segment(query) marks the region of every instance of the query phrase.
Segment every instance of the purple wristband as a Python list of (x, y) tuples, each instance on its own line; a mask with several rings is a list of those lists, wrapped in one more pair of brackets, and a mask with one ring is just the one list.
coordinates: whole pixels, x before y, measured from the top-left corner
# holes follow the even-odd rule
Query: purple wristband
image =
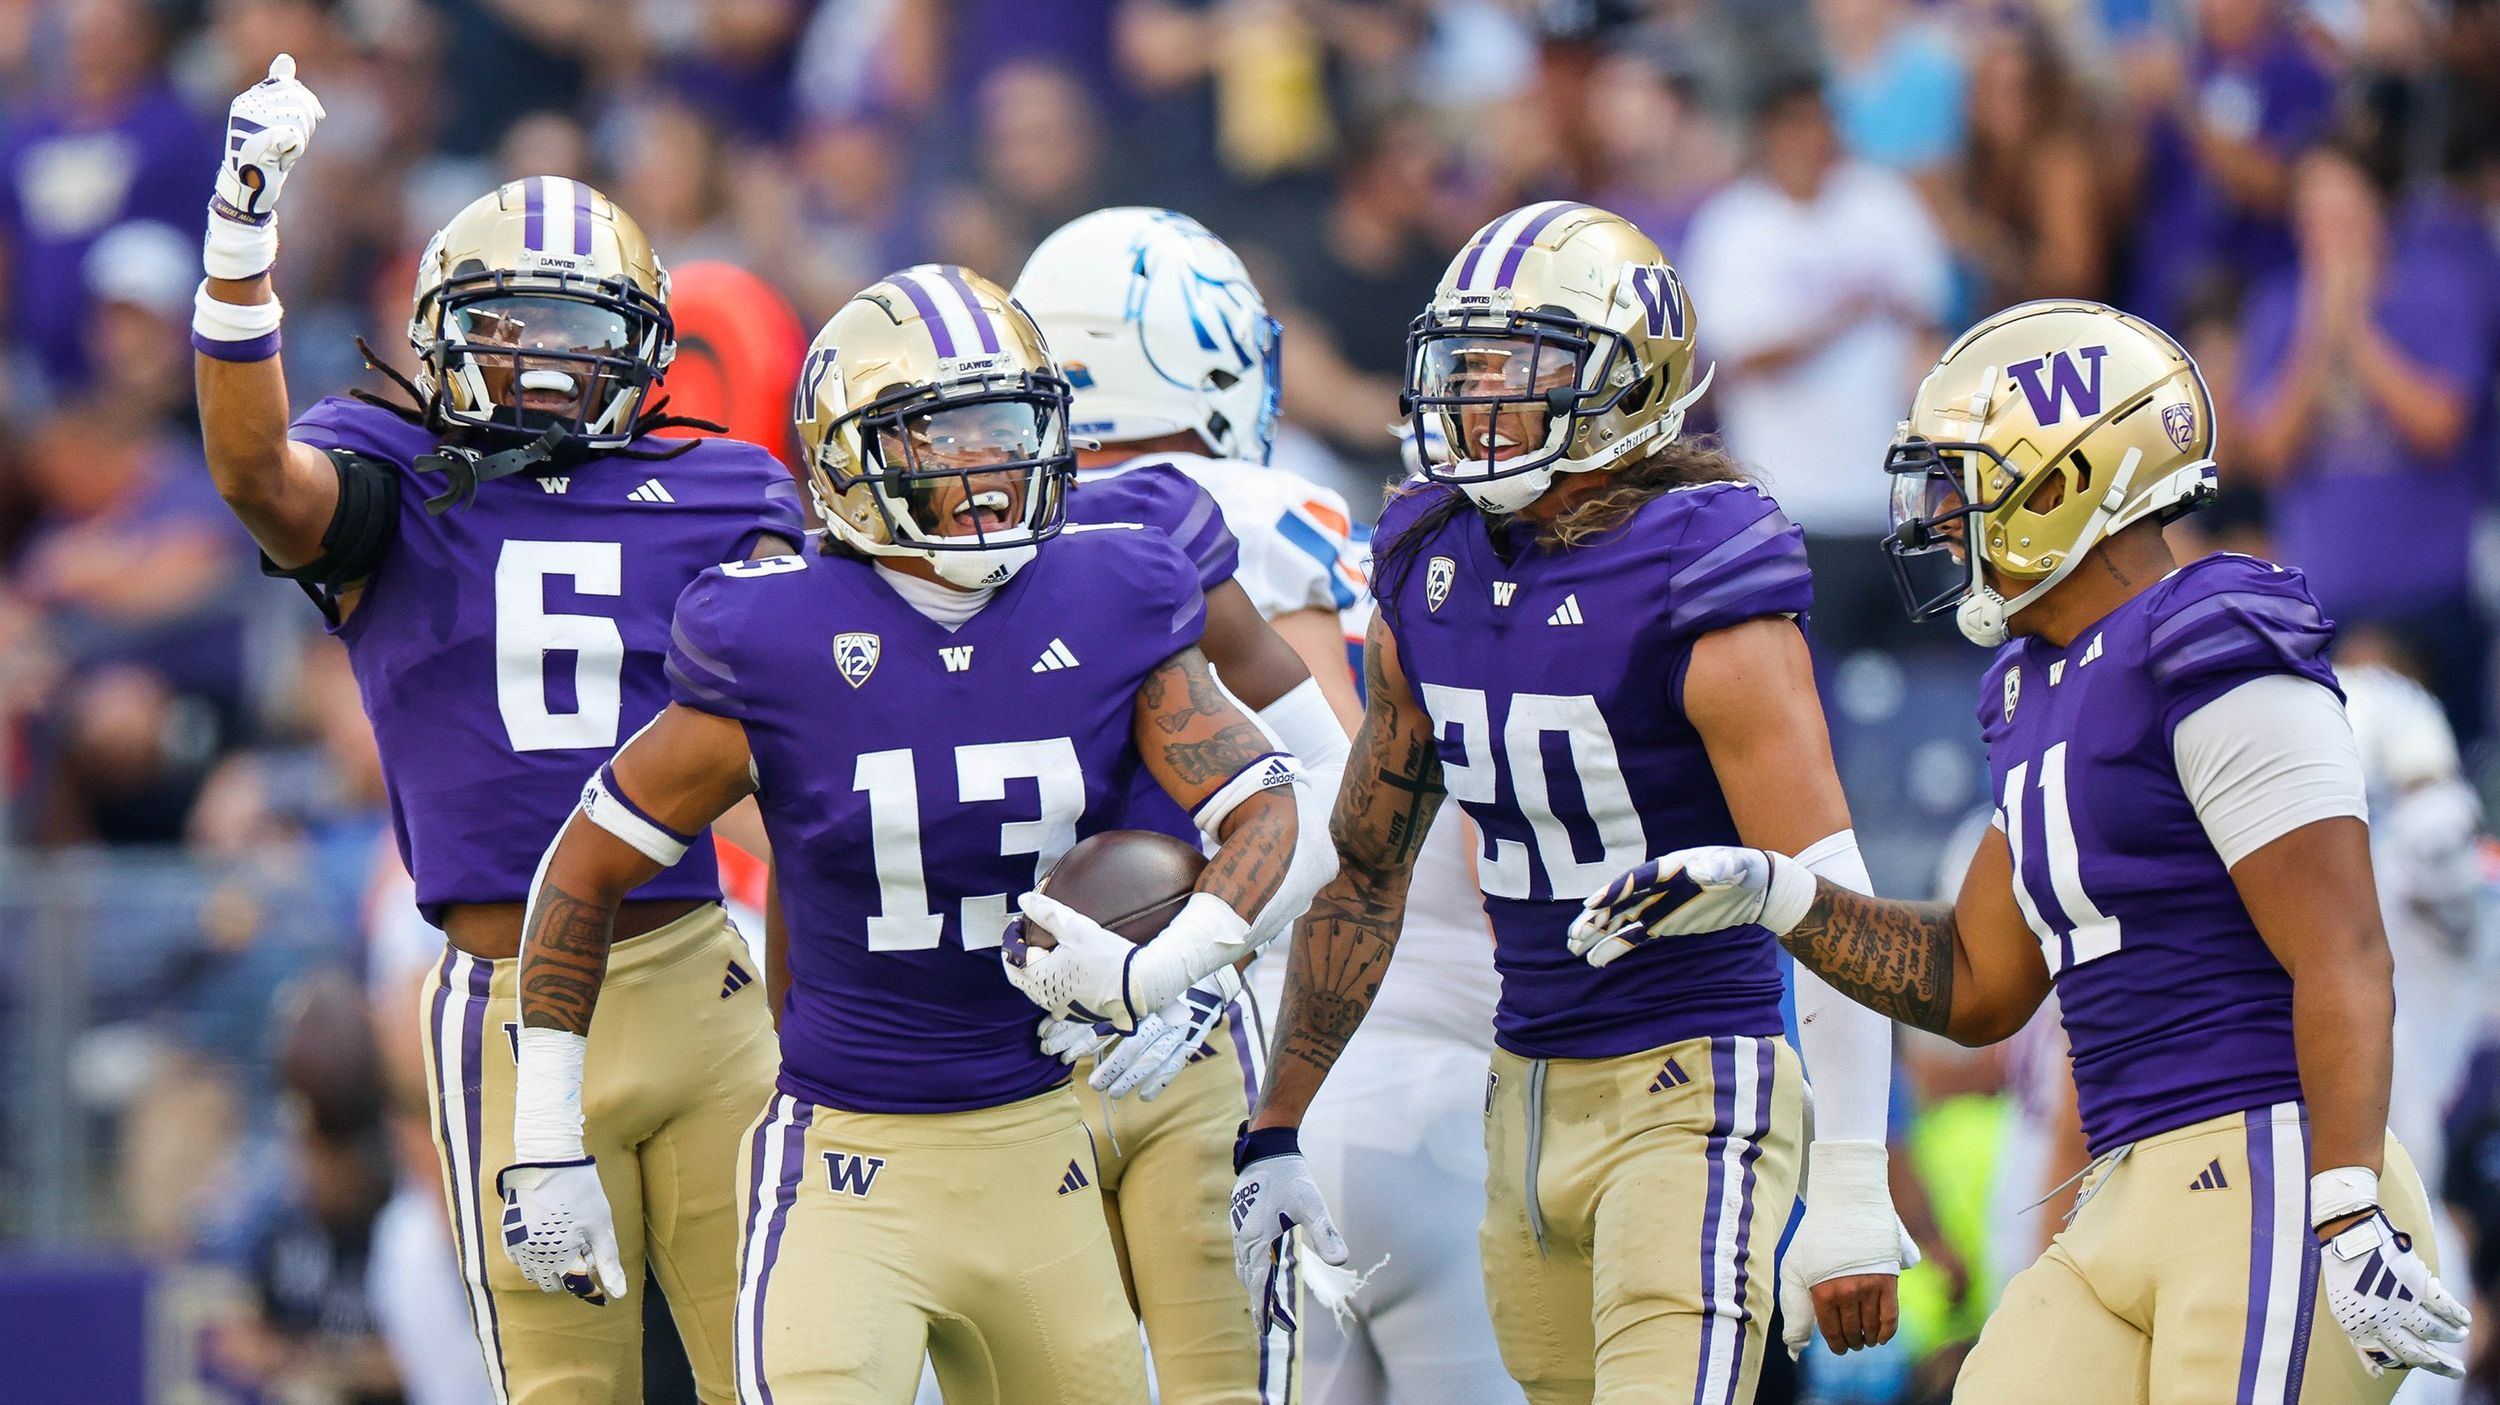
[(1251, 1130), (1244, 1121), (1243, 1129), (1237, 1136), (1234, 1158), (1236, 1173), (1253, 1163), (1269, 1157), (1299, 1153), (1297, 1129), (1289, 1126), (1275, 1126)]
[(219, 340), (210, 338), (195, 330), (190, 333), (191, 344), (196, 351), (211, 358), (232, 362), (253, 362), (267, 359), (278, 354), (281, 346), (281, 333), (274, 329), (263, 335), (243, 340)]

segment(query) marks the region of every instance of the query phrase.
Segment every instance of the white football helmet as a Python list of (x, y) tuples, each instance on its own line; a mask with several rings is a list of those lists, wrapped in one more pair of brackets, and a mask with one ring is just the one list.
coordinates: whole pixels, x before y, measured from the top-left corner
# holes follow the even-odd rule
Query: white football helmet
[(1050, 234), (1032, 254), (1013, 287), (1013, 296), (1036, 320), (1075, 395), (1072, 434), (1110, 444), (1194, 431), (1213, 457), (1269, 461), (1279, 392), (1279, 328), (1235, 252), (1191, 217), (1164, 208), (1120, 207), (1089, 212)]

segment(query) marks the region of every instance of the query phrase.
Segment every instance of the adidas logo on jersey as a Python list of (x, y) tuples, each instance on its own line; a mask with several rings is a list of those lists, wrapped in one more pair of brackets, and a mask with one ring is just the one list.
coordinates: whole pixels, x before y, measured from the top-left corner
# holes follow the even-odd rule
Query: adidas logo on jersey
[(1515, 582), (1503, 581), (1496, 581), (1491, 583), (1494, 604), (1499, 607), (1508, 607), (1515, 597), (1517, 586)]
[(958, 645), (956, 646), (940, 646), (939, 650), (946, 670), (950, 673), (958, 673), (968, 671), (972, 661), (974, 645)]
[(1030, 667), (1032, 672), (1056, 671), (1079, 666), (1080, 661), (1060, 638), (1054, 638), (1038, 660)]
[(887, 1163), (883, 1157), (865, 1156), (827, 1149), (823, 1154), (831, 1191), (865, 1198), (872, 1192), (874, 1181)]
[(672, 503), (676, 501), (658, 478), (654, 477), (646, 481), (627, 495), (630, 501), (645, 503)]
[(751, 983), (754, 977), (737, 962), (732, 960), (728, 962), (720, 996), (721, 999), (727, 999)]
[(1071, 1159), (1058, 1188), (1058, 1194), (1064, 1196), (1080, 1190), (1088, 1186), (1090, 1181), (1076, 1160)]
[(2218, 1158), (2214, 1158), (2188, 1188), (2192, 1192), (2224, 1189), (2228, 1188), (2228, 1183)]
[(1560, 626), (1579, 625), (1585, 622), (1576, 597), (1576, 593), (1568, 594), (1560, 606), (1548, 615), (1546, 622), (1550, 625)]
[(569, 476), (553, 475), (540, 477), (536, 479), (543, 492), (552, 495), (565, 495), (569, 488)]
[(1689, 1083), (1690, 1079), (1674, 1058), (1669, 1058), (1648, 1089), (1653, 1093), (1664, 1092)]

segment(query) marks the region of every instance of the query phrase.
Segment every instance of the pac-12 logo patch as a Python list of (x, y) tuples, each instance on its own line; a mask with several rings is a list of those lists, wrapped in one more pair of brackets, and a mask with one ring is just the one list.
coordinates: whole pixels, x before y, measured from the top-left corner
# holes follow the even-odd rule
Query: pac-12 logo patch
[(1446, 600), (1454, 580), (1455, 564), (1452, 558), (1445, 556), (1434, 556), (1427, 561), (1426, 596), (1428, 610), (1437, 612)]
[(2021, 667), (2017, 665), (2008, 669), (2005, 675), (2003, 685), (2003, 714), (2006, 721), (2010, 723), (2015, 713), (2021, 688)]
[(845, 632), (836, 635), (833, 642), (834, 659), (839, 673), (854, 689), (863, 684), (878, 666), (881, 650), (880, 637), (875, 633)]
[(2184, 451), (2188, 449), (2196, 434), (2196, 412), (2191, 404), (2183, 402), (2165, 407), (2162, 413), (2162, 419), (2165, 430), (2176, 447)]

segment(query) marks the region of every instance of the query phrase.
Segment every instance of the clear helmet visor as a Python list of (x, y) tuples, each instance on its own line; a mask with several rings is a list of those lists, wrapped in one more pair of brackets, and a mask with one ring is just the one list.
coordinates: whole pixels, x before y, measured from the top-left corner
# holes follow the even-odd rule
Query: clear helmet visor
[(565, 421), (594, 425), (637, 374), (640, 353), (636, 320), (617, 307), (561, 296), (507, 295), (461, 300), (445, 309), (445, 329), (462, 350), (497, 418), (533, 425)]
[(1436, 447), (1424, 465), (1434, 476), (1448, 478), (1498, 476), (1517, 462), (1545, 457), (1556, 427), (1576, 405), (1590, 349), (1588, 342), (1537, 331), (1478, 334), (1455, 331), (1423, 338), (1417, 349), (1411, 390), (1418, 417), (1429, 417), (1447, 448)]
[(885, 417), (873, 428), (883, 496), (924, 544), (975, 549), (1033, 540), (1057, 521), (1063, 487), (1056, 471), (1069, 452), (1063, 407), (1045, 398), (1009, 395)]
[(1963, 487), (1964, 454), (1918, 440), (1895, 444), (1886, 464), (1890, 479), (1890, 532), (1884, 543), (1905, 608), (1913, 620), (1929, 619), (1954, 607), (1969, 593), (1972, 577), (1967, 542), (1970, 518), (1986, 507), (1973, 508)]

